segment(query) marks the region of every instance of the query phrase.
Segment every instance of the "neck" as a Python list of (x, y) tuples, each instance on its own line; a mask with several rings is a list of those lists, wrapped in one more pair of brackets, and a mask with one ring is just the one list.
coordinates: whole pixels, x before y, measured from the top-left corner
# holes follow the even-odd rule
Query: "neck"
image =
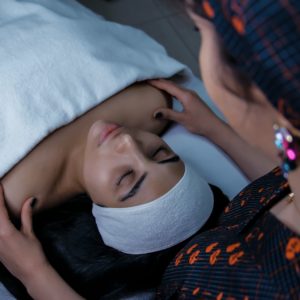
[(62, 197), (66, 199), (85, 192), (83, 181), (82, 170), (84, 153), (84, 149), (85, 141), (83, 137), (79, 136), (71, 143), (70, 143), (68, 148), (66, 152), (67, 153), (65, 158), (63, 172), (61, 173), (59, 185), (57, 187), (58, 192)]

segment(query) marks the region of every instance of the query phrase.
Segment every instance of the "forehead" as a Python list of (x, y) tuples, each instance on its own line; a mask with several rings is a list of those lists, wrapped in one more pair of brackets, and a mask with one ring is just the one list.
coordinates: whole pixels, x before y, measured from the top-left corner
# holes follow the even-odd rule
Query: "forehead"
[(170, 189), (174, 187), (184, 174), (184, 164), (181, 160), (177, 162), (162, 164), (153, 163), (153, 165), (149, 167), (147, 175), (139, 191), (134, 198), (127, 200), (127, 203), (123, 203), (127, 206), (132, 206), (141, 204), (149, 202), (154, 200), (167, 193)]

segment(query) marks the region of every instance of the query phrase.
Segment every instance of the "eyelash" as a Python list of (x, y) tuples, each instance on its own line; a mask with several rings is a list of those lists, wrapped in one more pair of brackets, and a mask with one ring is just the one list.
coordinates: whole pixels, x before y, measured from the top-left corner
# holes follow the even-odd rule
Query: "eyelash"
[(158, 148), (152, 153), (151, 158), (153, 158), (161, 151), (168, 151), (168, 147), (167, 149), (165, 146), (161, 146)]
[(133, 174), (133, 170), (131, 169), (127, 170), (124, 174), (121, 175), (117, 181), (117, 186), (118, 186), (120, 185), (122, 181), (125, 177), (130, 175)]
[(137, 188), (134, 188), (134, 190), (133, 188), (127, 196), (127, 199), (133, 196), (134, 195), (135, 195)]
[[(116, 185), (119, 186), (122, 182), (123, 179), (132, 174), (133, 174), (133, 170), (131, 169), (130, 169), (125, 172), (125, 173), (121, 175), (117, 181)], [(168, 147), (167, 149), (165, 146), (161, 146), (155, 150), (150, 156), (152, 158), (153, 158), (161, 151), (168, 151)], [(132, 192), (134, 192), (133, 190)]]

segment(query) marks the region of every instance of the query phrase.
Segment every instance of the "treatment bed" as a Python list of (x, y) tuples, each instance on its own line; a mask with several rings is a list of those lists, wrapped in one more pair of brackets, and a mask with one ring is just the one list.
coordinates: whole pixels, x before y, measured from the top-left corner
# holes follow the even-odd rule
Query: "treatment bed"
[[(1, 92), (0, 129), (1, 148), (0, 153), (0, 178), (4, 175), (23, 158), (40, 142), (53, 131), (67, 124), (96, 105), (135, 82), (155, 78), (168, 78), (180, 73), (177, 80), (180, 84), (197, 92), (219, 117), (223, 118), (207, 94), (201, 80), (194, 76), (186, 66), (168, 56), (164, 48), (141, 31), (134, 28), (106, 21), (103, 17), (95, 14), (74, 0), (0, 0), (0, 88)], [(231, 159), (219, 149), (205, 138), (190, 133), (178, 124), (174, 124), (164, 135), (164, 139), (182, 159), (192, 163), (200, 173), (208, 182), (217, 186), (230, 198), (247, 185), (248, 181)], [(14, 299), (5, 288), (1, 286), (0, 299)], [(181, 110), (179, 103), (174, 99), (174, 109)]]

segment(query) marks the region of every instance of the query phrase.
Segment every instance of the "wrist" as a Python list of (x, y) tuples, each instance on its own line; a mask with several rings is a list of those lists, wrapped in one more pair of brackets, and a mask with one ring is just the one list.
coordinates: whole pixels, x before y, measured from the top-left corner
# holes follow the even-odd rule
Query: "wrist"
[(33, 266), (23, 274), (23, 276), (19, 278), (25, 286), (30, 295), (32, 295), (30, 291), (35, 289), (35, 287), (44, 284), (42, 283), (46, 281), (49, 276), (53, 271), (53, 269), (51, 265), (46, 261), (39, 264), (40, 265)]
[(39, 300), (54, 300), (58, 299), (73, 300), (83, 300), (83, 298), (74, 290), (64, 280), (49, 263), (45, 263), (35, 270), (34, 274), (24, 282), (27, 290), (30, 296), (34, 299)]
[(229, 131), (228, 125), (217, 117), (212, 121), (211, 122), (207, 122), (207, 126), (203, 126), (203, 124), (199, 124), (199, 130), (197, 130), (197, 134), (204, 136), (212, 142), (216, 144), (218, 144), (220, 139), (225, 134), (227, 134), (228, 129)]
[(210, 141), (214, 143), (216, 145), (222, 148), (226, 148), (226, 144), (235, 142), (238, 137), (234, 130), (229, 125), (224, 122), (220, 122), (217, 127), (215, 131), (210, 132)]

